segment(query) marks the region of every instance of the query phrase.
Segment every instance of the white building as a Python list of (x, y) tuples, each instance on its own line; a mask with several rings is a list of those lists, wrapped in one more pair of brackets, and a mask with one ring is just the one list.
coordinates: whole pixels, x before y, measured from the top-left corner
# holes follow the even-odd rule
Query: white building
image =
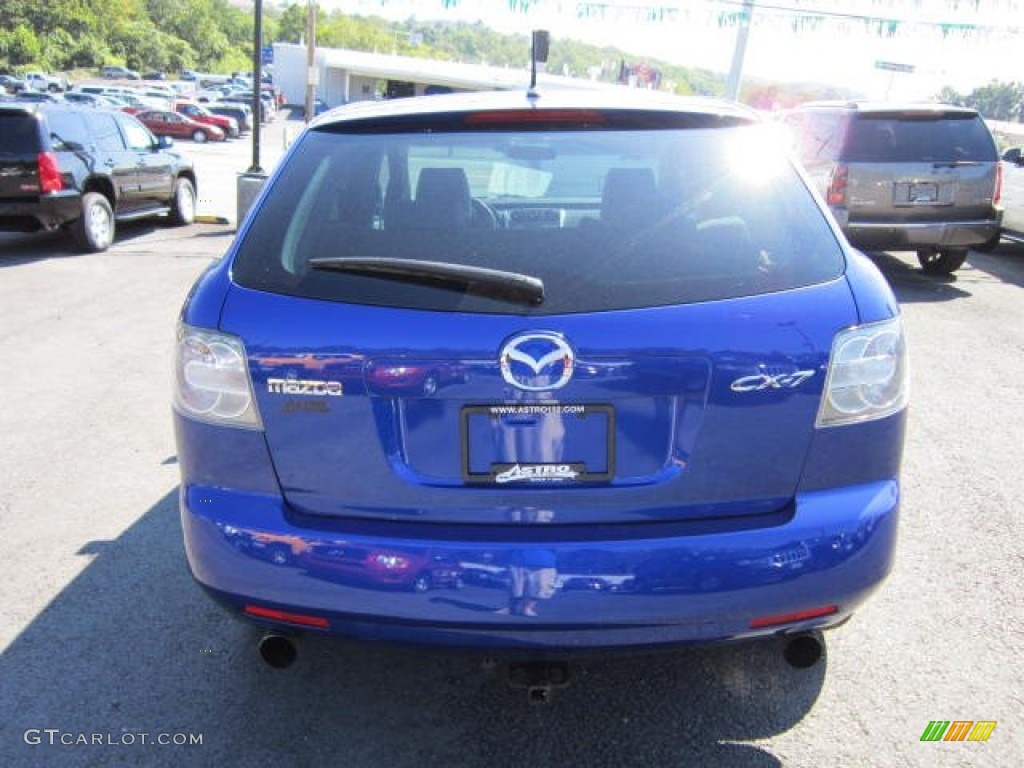
[[(528, 69), (512, 69), (338, 49), (316, 48), (314, 58), (315, 95), (331, 107), (354, 101), (375, 99), (380, 91), (391, 97), (421, 95), (443, 92), (526, 89), (530, 75)], [(294, 105), (305, 104), (307, 48), (303, 44), (274, 43), (274, 82), (283, 90), (287, 103)], [(537, 86), (548, 89), (565, 88), (581, 88), (602, 89), (620, 87), (605, 83), (540, 73)]]

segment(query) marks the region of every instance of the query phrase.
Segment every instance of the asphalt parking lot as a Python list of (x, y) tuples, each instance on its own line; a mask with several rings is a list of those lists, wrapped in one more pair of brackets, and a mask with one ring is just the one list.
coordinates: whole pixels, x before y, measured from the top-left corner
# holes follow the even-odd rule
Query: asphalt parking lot
[[(301, 644), (298, 664), (286, 671), (269, 670), (257, 660), (254, 631), (225, 617), (192, 583), (185, 562), (177, 513), (177, 472), (170, 418), (170, 361), (177, 310), (196, 275), (227, 249), (233, 235), (235, 175), (248, 167), (251, 149), (245, 140), (221, 145), (180, 143), (199, 166), (200, 213), (230, 222), (169, 229), (153, 222), (124, 226), (109, 253), (79, 256), (59, 236), (0, 237), (0, 339), (8, 351), (0, 402), (0, 556), (4, 562), (0, 631), (0, 766), (186, 765), (505, 766), (1018, 766), (1024, 750), (1024, 632), (1020, 435), (1024, 433), (1024, 247), (1005, 244), (993, 254), (975, 254), (952, 280), (924, 276), (911, 253), (877, 255), (902, 304), (911, 345), (913, 385), (898, 563), (884, 589), (849, 624), (827, 635), (827, 659), (808, 670), (791, 669), (772, 643), (587, 661), (574, 665), (574, 683), (540, 708), (506, 686), (502, 666), (483, 656), (316, 639)], [(920, 742), (932, 720), (997, 721), (987, 742)], [(264, 133), (264, 167), (269, 169), (299, 123), (281, 118)]]

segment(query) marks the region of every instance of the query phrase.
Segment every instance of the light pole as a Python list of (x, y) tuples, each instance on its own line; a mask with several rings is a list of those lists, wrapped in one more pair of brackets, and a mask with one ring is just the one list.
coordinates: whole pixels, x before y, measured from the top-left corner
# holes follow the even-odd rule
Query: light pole
[(754, 7), (754, 0), (744, 0), (743, 5), (742, 17), (740, 21), (727, 87), (727, 97), (735, 101), (739, 101), (742, 74), (747, 43), (751, 26)]
[(316, 82), (315, 57), (316, 16), (317, 8), (314, 0), (309, 0), (307, 7), (307, 49), (305, 103), (305, 122), (307, 123), (314, 118), (314, 95)]
[(262, 40), (262, 0), (255, 0), (254, 15), (254, 27), (252, 65), (253, 94), (252, 105), (253, 114), (252, 149), (252, 164), (247, 173), (254, 174), (264, 174), (260, 164), (261, 88), (262, 81), (261, 74)]

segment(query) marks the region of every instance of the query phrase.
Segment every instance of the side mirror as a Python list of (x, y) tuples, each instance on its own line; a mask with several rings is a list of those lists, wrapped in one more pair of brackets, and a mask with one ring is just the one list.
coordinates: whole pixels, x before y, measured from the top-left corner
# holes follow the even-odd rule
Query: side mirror
[(174, 139), (168, 136), (162, 135), (157, 138), (156, 145), (158, 149), (168, 149), (174, 146)]

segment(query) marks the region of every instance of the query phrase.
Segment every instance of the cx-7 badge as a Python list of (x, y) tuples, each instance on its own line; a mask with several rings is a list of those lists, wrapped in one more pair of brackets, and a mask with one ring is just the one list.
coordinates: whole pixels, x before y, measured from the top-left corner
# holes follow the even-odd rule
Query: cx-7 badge
[(730, 386), (731, 390), (737, 392), (749, 392), (773, 389), (793, 389), (816, 374), (814, 370), (801, 370), (792, 373), (772, 374), (765, 372), (739, 378), (733, 381)]

